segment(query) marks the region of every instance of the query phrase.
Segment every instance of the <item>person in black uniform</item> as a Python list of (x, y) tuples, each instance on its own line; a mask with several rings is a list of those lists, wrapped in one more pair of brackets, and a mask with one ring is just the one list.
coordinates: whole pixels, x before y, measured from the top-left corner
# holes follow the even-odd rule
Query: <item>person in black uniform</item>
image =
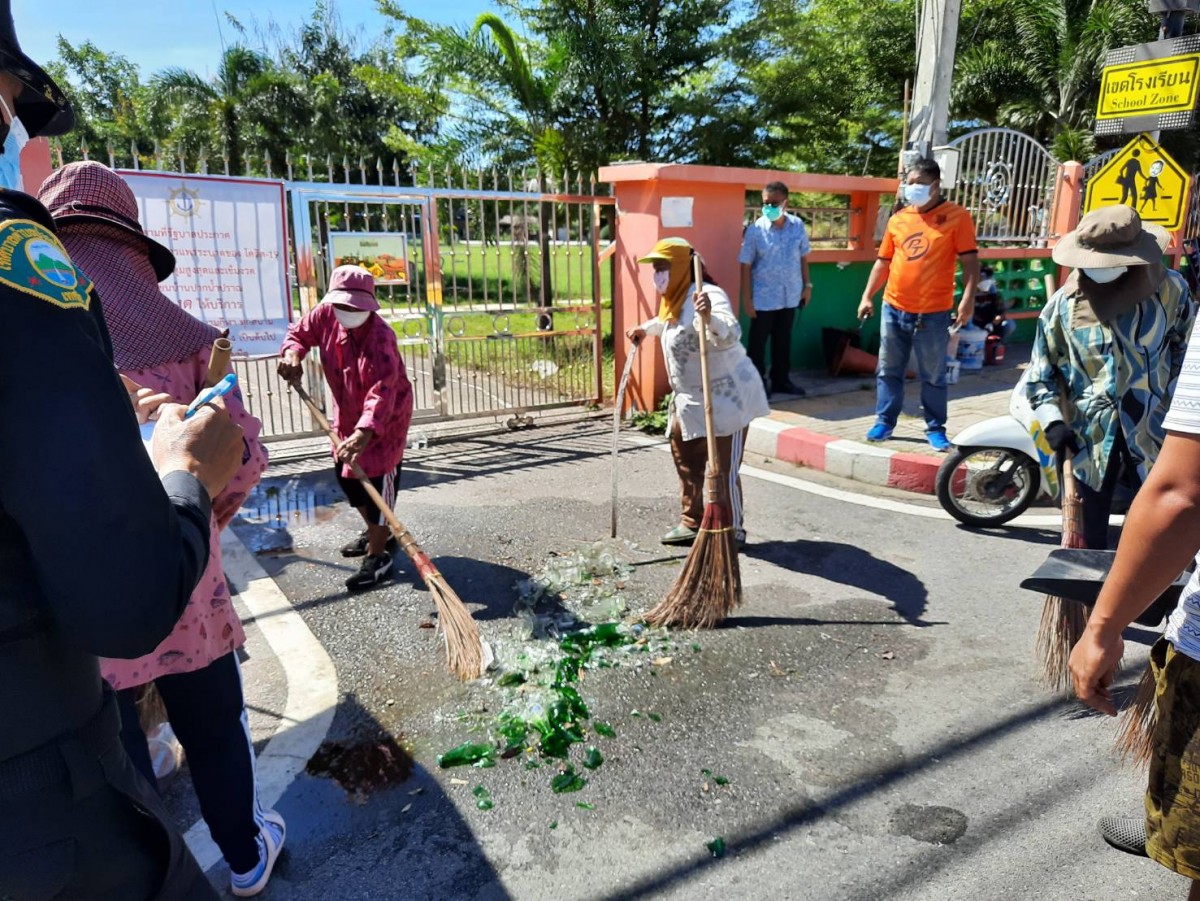
[(211, 497), (221, 491), (242, 460), (241, 431), (217, 404), (184, 421), (184, 407), (162, 406), (149, 456), (143, 446), (128, 393), (115, 372), (100, 300), (58, 242), (47, 210), (20, 190), (19, 152), (28, 136), (62, 134), (74, 124), (71, 108), (53, 81), (19, 50), (8, 0), (0, 0), (0, 196), (0, 309), (6, 340), (0, 359), (0, 896), (5, 901), (217, 898), (145, 780), (134, 771), (120, 744), (117, 705), (100, 678), (97, 656), (135, 657), (150, 651), (172, 630), (207, 562)]

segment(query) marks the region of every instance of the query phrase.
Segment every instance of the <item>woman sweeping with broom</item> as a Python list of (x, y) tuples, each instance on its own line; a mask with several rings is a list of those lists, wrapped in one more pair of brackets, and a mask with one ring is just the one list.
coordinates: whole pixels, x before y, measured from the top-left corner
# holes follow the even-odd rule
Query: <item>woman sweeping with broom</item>
[(658, 316), (626, 332), (635, 345), (648, 335), (659, 337), (665, 355), (669, 379), (674, 395), (670, 416), (670, 444), (680, 483), (681, 521), (661, 539), (665, 545), (690, 545), (696, 540), (705, 512), (705, 480), (709, 459), (705, 419), (703, 378), (700, 349), (701, 333), (707, 319), (707, 351), (711, 391), (713, 429), (718, 460), (716, 468), (724, 477), (723, 489), (731, 509), (733, 534), (739, 544), (745, 541), (742, 494), (738, 476), (749, 422), (770, 412), (760, 376), (741, 345), (741, 330), (726, 293), (702, 270), (701, 285), (693, 275), (694, 248), (683, 238), (666, 238), (638, 262), (652, 265), (655, 290), (661, 297)]
[[(1193, 321), (1193, 307), (1184, 278), (1161, 265), (1168, 237), (1162, 229), (1144, 224), (1132, 208), (1120, 205), (1093, 210), (1054, 247), (1053, 261), (1074, 270), (1040, 314), (1025, 391), (1050, 447), (1063, 458), (1064, 547), (1108, 548), (1110, 507), (1121, 471), (1139, 487), (1151, 470), (1165, 437), (1164, 420)], [(1085, 610), (1078, 602), (1048, 597), (1037, 642), (1047, 684), (1057, 688), (1070, 684), (1065, 663), (1085, 624)]]

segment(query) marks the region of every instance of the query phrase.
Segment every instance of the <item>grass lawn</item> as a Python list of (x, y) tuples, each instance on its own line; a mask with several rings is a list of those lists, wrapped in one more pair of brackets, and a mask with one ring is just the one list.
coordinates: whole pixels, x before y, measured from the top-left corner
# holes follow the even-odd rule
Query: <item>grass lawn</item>
[[(594, 365), (593, 336), (537, 331), (535, 313), (517, 312), (498, 314), (507, 317), (508, 337), (497, 335), (493, 322), (494, 312), (453, 312), (447, 308), (444, 318), (447, 363), (455, 367), (487, 372), (514, 385), (536, 386), (557, 392), (565, 397), (591, 396)], [(602, 309), (601, 323), (604, 398), (611, 399), (615, 390), (612, 314), (610, 306)], [(581, 327), (576, 325), (574, 312), (556, 316), (556, 332), (569, 332)], [(532, 368), (537, 361), (551, 361), (557, 366), (557, 373), (545, 379)], [(419, 356), (429, 355), (429, 345), (423, 343), (409, 345), (408, 350)], [(392, 323), (398, 337), (404, 338), (403, 323)], [(588, 324), (588, 314), (581, 314), (584, 326)], [(462, 334), (451, 333), (452, 328)]]
[[(538, 304), (541, 280), (541, 255), (536, 243), (524, 248), (507, 244), (486, 247), (474, 242), (441, 247), (443, 301), (447, 309), (457, 306), (486, 304), (490, 306)], [(557, 302), (591, 305), (592, 300), (592, 254), (590, 246), (554, 245), (551, 249), (553, 299)], [(410, 261), (418, 295), (425, 297), (425, 272), (420, 247), (410, 248), (416, 259)], [(600, 294), (602, 301), (611, 301), (611, 265), (606, 261), (601, 264)], [(527, 250), (527, 260), (522, 260), (522, 250)]]

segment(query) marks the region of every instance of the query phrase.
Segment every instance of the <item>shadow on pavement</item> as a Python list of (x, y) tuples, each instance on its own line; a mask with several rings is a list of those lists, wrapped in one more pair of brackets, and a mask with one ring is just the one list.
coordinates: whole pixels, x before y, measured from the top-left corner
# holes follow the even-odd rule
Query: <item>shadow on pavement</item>
[[(907, 624), (896, 620), (883, 621), (867, 620), (834, 620), (797, 617), (741, 616), (733, 615), (715, 628), (720, 629), (754, 628), (776, 626), (899, 626)], [(943, 621), (928, 621), (922, 625), (949, 625)]]
[(1043, 528), (1030, 528), (1018, 526), (1005, 526), (986, 528), (973, 527), (958, 523), (956, 527), (958, 531), (983, 537), (1020, 541), (1026, 543), (1058, 546), (1061, 541), (1061, 531), (1057, 529)]
[(769, 541), (750, 544), (743, 551), (743, 555), (771, 563), (793, 572), (813, 575), (861, 590), (869, 594), (880, 594), (891, 602), (897, 613), (912, 625), (928, 626), (933, 624), (921, 619), (928, 602), (928, 592), (922, 581), (909, 571), (874, 556), (864, 549), (842, 543), (798, 539), (794, 541)]
[[(879, 770), (834, 793), (829, 797), (790, 809), (753, 831), (726, 837), (726, 857), (746, 854), (777, 843), (786, 836), (819, 820), (833, 817), (836, 813), (869, 796), (886, 793), (890, 788), (912, 776), (935, 767), (942, 768), (956, 759), (985, 748), (1004, 736), (1018, 731), (1048, 717), (1060, 714), (1075, 702), (1062, 698), (1055, 698), (1005, 718), (964, 738), (944, 741), (901, 765)], [(713, 867), (721, 865), (721, 860), (710, 855), (678, 865), (643, 881), (637, 886), (604, 896), (597, 901), (634, 901), (658, 897), (671, 888), (680, 886), (690, 880), (704, 877)]]
[(395, 897), (398, 886), (403, 886), (403, 898), (458, 898), (462, 886), (471, 886), (472, 896), (503, 901), (510, 897), (478, 844), (472, 830), (431, 774), (419, 766), (407, 749), (401, 722), (382, 722), (352, 694), (341, 700), (327, 736), (275, 806), (288, 822), (287, 844), (271, 882), (270, 897), (300, 899)]
[(482, 609), (472, 609), (472, 615), (476, 620), (485, 621), (511, 617), (516, 596), (515, 587), (517, 583), (530, 577), (528, 573), (504, 565), (482, 560), (456, 556), (439, 556), (434, 558), (435, 564), (467, 606), (482, 605)]

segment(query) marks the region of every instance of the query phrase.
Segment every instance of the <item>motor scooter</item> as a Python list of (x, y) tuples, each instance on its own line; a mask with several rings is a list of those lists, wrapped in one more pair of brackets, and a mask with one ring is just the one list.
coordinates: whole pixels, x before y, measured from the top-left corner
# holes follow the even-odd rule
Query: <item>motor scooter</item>
[(978, 527), (1000, 526), (1019, 516), (1039, 497), (1056, 498), (1058, 494), (1057, 476), (1047, 446), (1040, 449), (1034, 437), (1035, 427), (1033, 411), (1025, 395), (1025, 377), (1024, 373), (1010, 396), (1009, 415), (989, 419), (971, 426), (954, 436), (954, 447), (939, 468), (935, 481), (936, 495), (942, 507), (953, 517), (966, 525)]

